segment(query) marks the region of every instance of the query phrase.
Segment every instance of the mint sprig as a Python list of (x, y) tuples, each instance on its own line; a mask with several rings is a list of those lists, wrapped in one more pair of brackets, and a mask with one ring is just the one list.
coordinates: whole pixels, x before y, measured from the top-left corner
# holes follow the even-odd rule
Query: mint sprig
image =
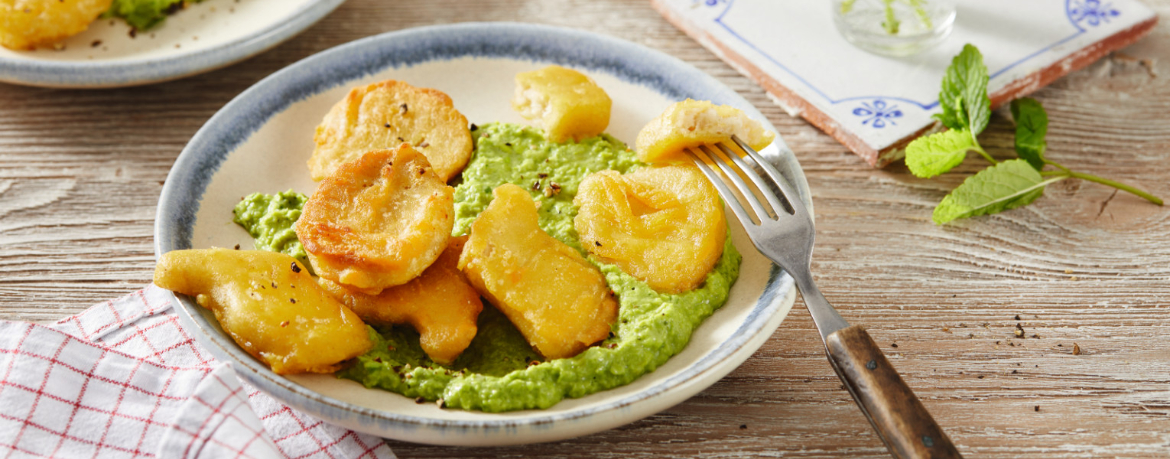
[[(906, 148), (906, 163), (911, 172), (918, 177), (929, 178), (942, 174), (962, 163), (969, 151), (977, 152), (993, 165), (967, 179), (936, 206), (932, 218), (937, 225), (957, 219), (996, 213), (1030, 204), (1042, 195), (1046, 185), (1068, 178), (1078, 178), (1116, 188), (1134, 194), (1160, 206), (1164, 204), (1161, 199), (1135, 187), (1092, 175), (1074, 171), (1046, 158), (1048, 118), (1043, 106), (1035, 99), (1025, 98), (1011, 102), (1011, 111), (1016, 123), (1015, 149), (1020, 159), (998, 162), (981, 147), (977, 137), (988, 125), (991, 113), (987, 88), (989, 76), (981, 54), (973, 45), (967, 44), (952, 61), (943, 78), (939, 98), (941, 113), (934, 115), (948, 130), (913, 140)], [(1052, 166), (1056, 170), (1044, 170), (1045, 166)]]

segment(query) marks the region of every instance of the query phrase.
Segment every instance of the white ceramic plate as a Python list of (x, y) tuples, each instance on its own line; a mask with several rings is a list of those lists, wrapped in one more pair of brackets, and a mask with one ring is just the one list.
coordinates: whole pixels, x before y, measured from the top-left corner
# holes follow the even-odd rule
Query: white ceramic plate
[[(445, 91), (471, 122), (522, 121), (509, 107), (515, 73), (557, 63), (589, 73), (614, 100), (609, 133), (631, 144), (638, 129), (673, 102), (688, 97), (737, 106), (764, 123), (765, 118), (737, 94), (700, 71), (676, 59), (638, 45), (590, 33), (540, 26), (496, 23), (429, 27), (375, 36), (322, 52), (276, 73), (247, 90), (217, 113), (191, 140), (172, 169), (161, 196), (156, 223), (156, 253), (188, 248), (251, 246), (247, 233), (230, 221), (232, 207), (244, 195), (258, 191), (269, 193), (291, 189), (310, 194), (315, 188), (304, 165), (312, 152), (314, 128), (329, 108), (353, 86), (391, 78)], [(283, 402), (325, 420), (363, 432), (406, 441), (454, 445), (485, 445), (548, 441), (584, 435), (628, 423), (675, 405), (717, 381), (751, 355), (772, 333), (790, 309), (796, 292), (790, 278), (755, 251), (739, 225), (732, 223), (733, 242), (744, 255), (741, 273), (727, 303), (697, 329), (687, 347), (663, 366), (628, 385), (577, 399), (567, 399), (548, 409), (495, 414), (445, 409), (327, 375), (278, 376), (240, 349), (222, 332), (211, 314), (181, 295), (180, 317), (196, 338), (219, 358), (233, 363), (241, 376)], [(792, 154), (780, 139), (764, 151), (809, 203), (806, 180)]]
[(176, 79), (224, 67), (267, 50), (303, 31), (339, 6), (345, 0), (204, 0), (170, 16), (162, 25), (130, 35), (130, 26), (120, 19), (98, 19), (84, 32), (65, 40), (63, 50), (14, 51), (0, 46), (0, 81), (32, 86), (81, 88), (133, 86)]

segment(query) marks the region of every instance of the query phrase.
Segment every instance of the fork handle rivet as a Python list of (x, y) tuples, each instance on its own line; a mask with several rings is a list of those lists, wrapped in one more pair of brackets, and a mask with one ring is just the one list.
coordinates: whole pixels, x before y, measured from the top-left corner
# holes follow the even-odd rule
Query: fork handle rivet
[(877, 366), (876, 361), (874, 360), (870, 360), (865, 365), (867, 369), (871, 370), (875, 370)]

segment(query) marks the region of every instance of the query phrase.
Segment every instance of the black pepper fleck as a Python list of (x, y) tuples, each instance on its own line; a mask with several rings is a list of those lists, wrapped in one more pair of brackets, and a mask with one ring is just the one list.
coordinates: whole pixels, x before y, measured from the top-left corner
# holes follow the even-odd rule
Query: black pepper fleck
[(471, 131), (475, 131), (479, 128), (478, 127), (476, 124), (472, 123), (469, 130)]
[(898, 345), (896, 343), (892, 343), (891, 346), (893, 348), (898, 348)]
[(422, 404), (426, 402), (425, 398), (421, 396), (420, 396), (415, 399), (416, 404)]
[(293, 304), (297, 303), (296, 302), (296, 300), (291, 298), (290, 297), (290, 302)]
[(299, 273), (302, 271), (301, 269), (296, 262), (292, 262), (291, 264), (291, 268), (294, 273)]
[(1034, 408), (1035, 413), (1036, 412), (1039, 412), (1040, 410), (1039, 404), (1038, 406), (1037, 404)]
[(400, 105), (400, 114), (406, 114), (408, 111), (408, 105), (405, 103), (404, 103)]
[(234, 246), (234, 250), (240, 250), (240, 246), (241, 245), (237, 244)]

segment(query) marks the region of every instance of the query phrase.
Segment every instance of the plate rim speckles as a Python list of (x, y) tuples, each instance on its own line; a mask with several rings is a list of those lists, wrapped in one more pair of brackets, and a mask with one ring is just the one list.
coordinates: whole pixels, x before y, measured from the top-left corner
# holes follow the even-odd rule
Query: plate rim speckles
[[(678, 101), (688, 96), (736, 106), (774, 131), (763, 115), (734, 91), (687, 63), (643, 46), (594, 33), (539, 25), (508, 23), (468, 23), (401, 30), (359, 40), (314, 55), (271, 75), (238, 96), (205, 124), (184, 149), (169, 174), (159, 204), (155, 228), (156, 254), (191, 247), (200, 201), (219, 168), (232, 153), (272, 117), (304, 99), (383, 71), (466, 57), (500, 59), (559, 64), (611, 76)], [(600, 402), (568, 411), (523, 411), (510, 416), (470, 415), (465, 419), (441, 419), (366, 408), (328, 397), (275, 374), (238, 348), (189, 297), (177, 296), (181, 321), (217, 358), (230, 362), (243, 378), (291, 406), (328, 421), (363, 432), (414, 442), (456, 445), (510, 444), (564, 439), (615, 427), (666, 409), (709, 386), (739, 365), (770, 337), (794, 303), (795, 288), (790, 277), (773, 265), (760, 292), (749, 293), (755, 299), (742, 323), (734, 323), (735, 330), (694, 364), (637, 392), (616, 398), (603, 391), (583, 398), (597, 397)], [(807, 182), (792, 152), (779, 140), (763, 151), (811, 207)], [(753, 248), (736, 243), (742, 253)], [(654, 371), (641, 378), (656, 378)]]
[(196, 50), (182, 49), (168, 49), (158, 56), (91, 61), (87, 60), (57, 60), (14, 58), (0, 55), (0, 82), (28, 86), (55, 88), (96, 89), (144, 85), (174, 80), (225, 67), (271, 49), (305, 30), (338, 8), (346, 0), (314, 0), (286, 13), (283, 17), (257, 24), (255, 29), (217, 45)]

